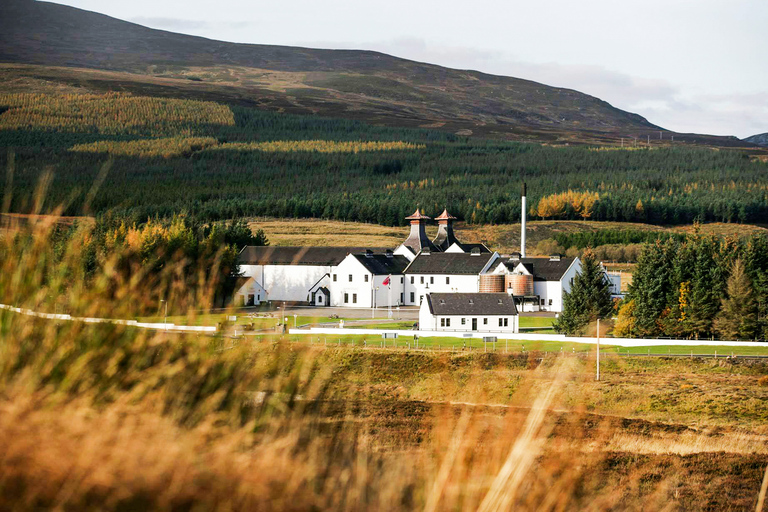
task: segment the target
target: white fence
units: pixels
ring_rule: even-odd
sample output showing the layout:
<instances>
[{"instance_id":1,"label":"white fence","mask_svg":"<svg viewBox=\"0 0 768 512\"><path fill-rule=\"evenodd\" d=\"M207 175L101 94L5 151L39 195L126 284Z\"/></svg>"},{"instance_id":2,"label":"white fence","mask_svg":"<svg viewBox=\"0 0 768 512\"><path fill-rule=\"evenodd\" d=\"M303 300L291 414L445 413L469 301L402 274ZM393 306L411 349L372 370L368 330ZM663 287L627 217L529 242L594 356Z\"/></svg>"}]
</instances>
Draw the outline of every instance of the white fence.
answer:
<instances>
[{"instance_id":1,"label":"white fence","mask_svg":"<svg viewBox=\"0 0 768 512\"><path fill-rule=\"evenodd\" d=\"M587 344L597 344L597 337L575 337L562 335L542 334L526 334L503 332L452 332L428 330L405 330L349 328L310 328L308 329L290 329L288 334L307 335L315 334L338 335L379 335L396 333L400 336L409 337L418 336L419 338L436 337L471 338L480 339L484 337L495 336L500 340L521 341L544 341L567 342ZM600 338L600 344L624 347L681 346L763 347L768 348L768 342L694 340L609 338Z\"/></svg>"},{"instance_id":2,"label":"white fence","mask_svg":"<svg viewBox=\"0 0 768 512\"><path fill-rule=\"evenodd\" d=\"M217 328L214 326L188 326L163 323L146 323L133 320L99 318L81 317L73 317L68 314L57 314L37 312L31 310L0 304L0 309L4 309L10 311L28 316L53 320L76 321L80 321L86 323L106 323L118 325L123 325L141 328L179 332L202 332L209 333L216 332Z\"/></svg>"}]
</instances>

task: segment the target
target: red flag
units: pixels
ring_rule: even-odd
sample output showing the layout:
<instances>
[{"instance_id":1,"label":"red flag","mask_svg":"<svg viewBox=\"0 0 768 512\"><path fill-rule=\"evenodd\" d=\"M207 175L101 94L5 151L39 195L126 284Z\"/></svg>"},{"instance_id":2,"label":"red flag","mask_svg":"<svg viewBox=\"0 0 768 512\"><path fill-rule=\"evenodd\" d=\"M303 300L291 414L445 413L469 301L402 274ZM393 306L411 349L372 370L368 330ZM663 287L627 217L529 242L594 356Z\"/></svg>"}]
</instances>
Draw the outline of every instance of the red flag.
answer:
<instances>
[{"instance_id":1,"label":"red flag","mask_svg":"<svg viewBox=\"0 0 768 512\"><path fill-rule=\"evenodd\" d=\"M385 286L389 286L390 284L390 277L392 276L388 276L383 282L382 284Z\"/></svg>"}]
</instances>

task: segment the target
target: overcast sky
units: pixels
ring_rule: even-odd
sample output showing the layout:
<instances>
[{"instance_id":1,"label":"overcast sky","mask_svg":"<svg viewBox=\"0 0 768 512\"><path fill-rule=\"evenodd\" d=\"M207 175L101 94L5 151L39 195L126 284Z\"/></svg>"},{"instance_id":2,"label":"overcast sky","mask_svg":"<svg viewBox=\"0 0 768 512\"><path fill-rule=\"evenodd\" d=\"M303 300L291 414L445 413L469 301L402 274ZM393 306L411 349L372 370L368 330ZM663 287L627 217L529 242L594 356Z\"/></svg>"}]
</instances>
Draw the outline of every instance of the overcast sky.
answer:
<instances>
[{"instance_id":1,"label":"overcast sky","mask_svg":"<svg viewBox=\"0 0 768 512\"><path fill-rule=\"evenodd\" d=\"M57 2L99 12L154 28L236 42L306 46L320 48L369 49L424 62L534 80L550 85L571 88L599 97L620 108L642 115L653 123L672 130L744 137L768 131L768 0L647 0L641 3L611 0L474 0L390 0L374 2L363 0L283 0L266 2L239 0L65 0Z\"/></svg>"}]
</instances>

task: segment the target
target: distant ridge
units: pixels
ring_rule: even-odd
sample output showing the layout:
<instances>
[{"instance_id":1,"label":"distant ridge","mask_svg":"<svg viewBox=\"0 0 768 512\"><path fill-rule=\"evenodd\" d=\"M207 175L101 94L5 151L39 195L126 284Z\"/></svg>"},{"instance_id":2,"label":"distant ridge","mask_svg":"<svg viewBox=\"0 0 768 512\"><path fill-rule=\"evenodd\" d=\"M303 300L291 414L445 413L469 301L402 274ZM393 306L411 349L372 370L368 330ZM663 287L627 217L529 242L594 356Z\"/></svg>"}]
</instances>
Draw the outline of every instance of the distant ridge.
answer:
<instances>
[{"instance_id":1,"label":"distant ridge","mask_svg":"<svg viewBox=\"0 0 768 512\"><path fill-rule=\"evenodd\" d=\"M371 51L347 50L325 50L279 46L229 43L152 29L99 14L57 4L27 0L6 0L0 20L0 64L0 91L33 81L39 84L59 83L95 91L120 90L149 95L195 97L285 112L357 119L377 124L438 129L468 135L551 142L615 142L621 137L642 140L666 131L640 116L614 107L602 100L574 90L548 86L531 81L420 63ZM728 145L746 145L736 138L675 134L675 140Z\"/></svg>"},{"instance_id":2,"label":"distant ridge","mask_svg":"<svg viewBox=\"0 0 768 512\"><path fill-rule=\"evenodd\" d=\"M748 137L743 140L747 142L761 146L768 147L768 132L759 134Z\"/></svg>"}]
</instances>

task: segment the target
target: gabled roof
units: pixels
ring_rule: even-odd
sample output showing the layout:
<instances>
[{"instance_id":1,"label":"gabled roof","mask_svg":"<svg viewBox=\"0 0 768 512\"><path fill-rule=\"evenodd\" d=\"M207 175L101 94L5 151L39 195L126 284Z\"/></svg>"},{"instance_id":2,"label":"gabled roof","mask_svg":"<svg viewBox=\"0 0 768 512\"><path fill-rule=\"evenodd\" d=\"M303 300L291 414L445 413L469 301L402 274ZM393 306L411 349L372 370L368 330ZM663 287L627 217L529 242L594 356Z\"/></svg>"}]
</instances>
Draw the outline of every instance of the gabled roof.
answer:
<instances>
[{"instance_id":1,"label":"gabled roof","mask_svg":"<svg viewBox=\"0 0 768 512\"><path fill-rule=\"evenodd\" d=\"M518 260L506 259L503 263L510 272L514 271L521 263L528 272L533 275L535 281L560 281L564 275L573 263L576 258L570 257L562 257L558 260L553 260L547 257L540 258L521 258Z\"/></svg>"},{"instance_id":2,"label":"gabled roof","mask_svg":"<svg viewBox=\"0 0 768 512\"><path fill-rule=\"evenodd\" d=\"M341 247L335 247L259 246L247 246L239 253L238 263L248 265L299 265L332 266L338 265L348 254L365 252L367 250L382 253L387 249L381 248Z\"/></svg>"},{"instance_id":3,"label":"gabled roof","mask_svg":"<svg viewBox=\"0 0 768 512\"><path fill-rule=\"evenodd\" d=\"M449 253L445 252L435 253L430 253L420 252L405 270L405 274L456 274L479 275L482 271L496 254Z\"/></svg>"},{"instance_id":4,"label":"gabled roof","mask_svg":"<svg viewBox=\"0 0 768 512\"><path fill-rule=\"evenodd\" d=\"M399 255L388 256L385 254L354 254L353 257L358 261L370 272L374 275L379 275L402 274L410 262L405 256Z\"/></svg>"},{"instance_id":5,"label":"gabled roof","mask_svg":"<svg viewBox=\"0 0 768 512\"><path fill-rule=\"evenodd\" d=\"M430 313L437 316L464 315L518 315L513 296L503 293L429 293L426 297Z\"/></svg>"},{"instance_id":6,"label":"gabled roof","mask_svg":"<svg viewBox=\"0 0 768 512\"><path fill-rule=\"evenodd\" d=\"M469 253L475 248L479 249L481 253L490 253L492 252L488 247L481 243L465 243L457 242L458 244L465 252Z\"/></svg>"}]
</instances>

